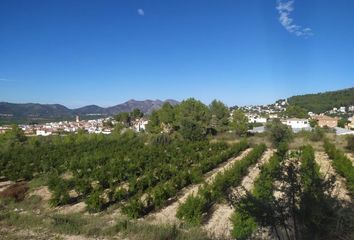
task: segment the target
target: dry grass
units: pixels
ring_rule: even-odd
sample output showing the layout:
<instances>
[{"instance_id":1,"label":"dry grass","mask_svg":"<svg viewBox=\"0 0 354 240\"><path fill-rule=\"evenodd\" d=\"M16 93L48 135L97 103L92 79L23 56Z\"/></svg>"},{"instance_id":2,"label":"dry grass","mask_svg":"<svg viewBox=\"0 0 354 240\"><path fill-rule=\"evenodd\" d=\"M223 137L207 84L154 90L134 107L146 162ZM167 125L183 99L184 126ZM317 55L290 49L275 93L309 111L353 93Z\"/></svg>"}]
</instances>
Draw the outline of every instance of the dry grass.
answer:
<instances>
[{"instance_id":1,"label":"dry grass","mask_svg":"<svg viewBox=\"0 0 354 240\"><path fill-rule=\"evenodd\" d=\"M340 136L336 135L333 133L329 133L325 135L327 136L326 137L334 144L335 144L337 149L340 149L346 152L349 150L346 148L347 144L347 140L345 134L344 136Z\"/></svg>"}]
</instances>

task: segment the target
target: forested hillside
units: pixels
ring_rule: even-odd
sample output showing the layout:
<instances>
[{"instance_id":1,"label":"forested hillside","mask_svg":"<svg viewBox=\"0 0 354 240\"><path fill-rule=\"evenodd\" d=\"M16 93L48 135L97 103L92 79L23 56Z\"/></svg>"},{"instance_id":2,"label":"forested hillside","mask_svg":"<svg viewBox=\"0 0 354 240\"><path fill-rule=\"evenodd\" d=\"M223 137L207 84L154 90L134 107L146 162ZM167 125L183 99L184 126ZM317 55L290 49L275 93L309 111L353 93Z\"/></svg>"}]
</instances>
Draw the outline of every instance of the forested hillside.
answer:
<instances>
[{"instance_id":1,"label":"forested hillside","mask_svg":"<svg viewBox=\"0 0 354 240\"><path fill-rule=\"evenodd\" d=\"M303 108L313 112L318 113L324 112L330 110L335 107L348 106L354 105L354 88L349 88L347 89L341 90L321 93L313 94L300 95L291 97L288 99L288 103L292 105L296 105Z\"/></svg>"}]
</instances>

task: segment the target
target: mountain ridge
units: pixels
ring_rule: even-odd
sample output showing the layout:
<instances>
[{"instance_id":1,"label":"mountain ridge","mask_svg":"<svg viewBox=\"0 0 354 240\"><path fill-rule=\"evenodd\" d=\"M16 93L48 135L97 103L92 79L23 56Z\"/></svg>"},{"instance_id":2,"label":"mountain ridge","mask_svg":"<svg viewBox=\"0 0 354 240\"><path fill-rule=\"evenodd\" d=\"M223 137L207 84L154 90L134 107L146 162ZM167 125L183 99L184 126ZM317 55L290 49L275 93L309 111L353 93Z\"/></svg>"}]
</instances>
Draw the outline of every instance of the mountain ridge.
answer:
<instances>
[{"instance_id":1,"label":"mountain ridge","mask_svg":"<svg viewBox=\"0 0 354 240\"><path fill-rule=\"evenodd\" d=\"M148 114L154 110L160 108L165 102L169 102L170 104L175 105L179 103L178 101L171 99L167 99L163 101L158 99L156 100L137 100L131 99L125 102L108 107L102 107L94 104L88 105L78 108L69 108L61 104L51 104L29 103L18 103L0 102L0 120L22 120L26 121L35 120L52 120L57 119L72 118L77 115L82 117L89 116L109 116L117 114L120 112L131 111L136 108L140 109L143 113Z\"/></svg>"}]
</instances>

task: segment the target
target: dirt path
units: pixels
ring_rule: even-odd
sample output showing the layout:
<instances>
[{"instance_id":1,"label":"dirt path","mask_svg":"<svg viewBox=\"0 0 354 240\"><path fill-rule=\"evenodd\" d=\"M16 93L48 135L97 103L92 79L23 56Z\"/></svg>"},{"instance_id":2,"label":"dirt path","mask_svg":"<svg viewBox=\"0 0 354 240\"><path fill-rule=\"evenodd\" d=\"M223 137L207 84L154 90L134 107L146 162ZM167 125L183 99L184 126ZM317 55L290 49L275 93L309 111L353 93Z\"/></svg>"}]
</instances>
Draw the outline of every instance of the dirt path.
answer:
<instances>
[{"instance_id":1,"label":"dirt path","mask_svg":"<svg viewBox=\"0 0 354 240\"><path fill-rule=\"evenodd\" d=\"M324 175L326 179L330 177L331 176L336 176L335 185L332 195L337 197L340 201L341 200L348 202L352 202L348 191L345 184L345 179L337 174L332 166L331 161L326 153L322 152L316 152L315 155L315 159L317 163L320 167L320 173Z\"/></svg>"},{"instance_id":2,"label":"dirt path","mask_svg":"<svg viewBox=\"0 0 354 240\"><path fill-rule=\"evenodd\" d=\"M176 213L178 208L180 204L185 202L187 198L190 194L195 194L200 186L202 186L202 182L201 184L191 185L183 189L178 195L177 200L173 202L173 203L157 212L153 212L144 218L149 222L155 224L170 224L179 223L179 221L176 217ZM211 171L205 174L205 182L209 182L213 181L216 176L219 172L223 172L228 169L237 161L241 159L247 155L252 149L247 149L238 156L227 161Z\"/></svg>"},{"instance_id":3,"label":"dirt path","mask_svg":"<svg viewBox=\"0 0 354 240\"><path fill-rule=\"evenodd\" d=\"M230 205L226 204L215 204L213 207L212 215L208 221L203 227L212 237L224 239L231 239L230 233L231 228L232 230L232 224L230 218L234 212L234 208ZM252 190L255 179L259 176L260 171L260 167L268 161L275 151L268 149L263 155L259 162L255 165L250 168L247 176L242 179L241 185L233 190L238 195L243 195L246 193L245 190L250 191Z\"/></svg>"}]
</instances>

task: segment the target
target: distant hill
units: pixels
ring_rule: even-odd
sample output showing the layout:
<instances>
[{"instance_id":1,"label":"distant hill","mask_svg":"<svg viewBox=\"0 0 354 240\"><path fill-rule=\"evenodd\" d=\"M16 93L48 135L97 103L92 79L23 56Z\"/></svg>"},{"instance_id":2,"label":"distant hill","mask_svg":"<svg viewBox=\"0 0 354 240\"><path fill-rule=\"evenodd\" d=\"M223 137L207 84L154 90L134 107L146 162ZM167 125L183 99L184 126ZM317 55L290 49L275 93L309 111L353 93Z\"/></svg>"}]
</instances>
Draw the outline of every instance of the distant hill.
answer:
<instances>
[{"instance_id":1,"label":"distant hill","mask_svg":"<svg viewBox=\"0 0 354 240\"><path fill-rule=\"evenodd\" d=\"M345 107L354 105L354 87L346 89L321 93L301 95L295 96L288 98L288 103L290 104L299 106L313 112L318 113L324 112L330 110L335 107L345 106Z\"/></svg>"},{"instance_id":2,"label":"distant hill","mask_svg":"<svg viewBox=\"0 0 354 240\"><path fill-rule=\"evenodd\" d=\"M125 111L129 112L136 108L138 108L146 114L151 113L154 109L158 109L166 102L168 102L175 106L179 102L171 99L163 101L159 100L144 100L142 101L132 100L110 107L105 108L95 105L90 105L75 109L71 109L59 104L49 104L27 103L23 104L0 102L0 123L22 122L24 123L34 121L61 120L68 120L73 119L77 115L85 118L97 116L110 116Z\"/></svg>"},{"instance_id":3,"label":"distant hill","mask_svg":"<svg viewBox=\"0 0 354 240\"><path fill-rule=\"evenodd\" d=\"M72 116L72 111L66 107L62 105L58 104L41 104L33 103L19 104L3 102L0 102L0 117L5 117L3 116L18 118L40 118L44 117L49 118L54 118L60 116L67 117Z\"/></svg>"}]
</instances>

